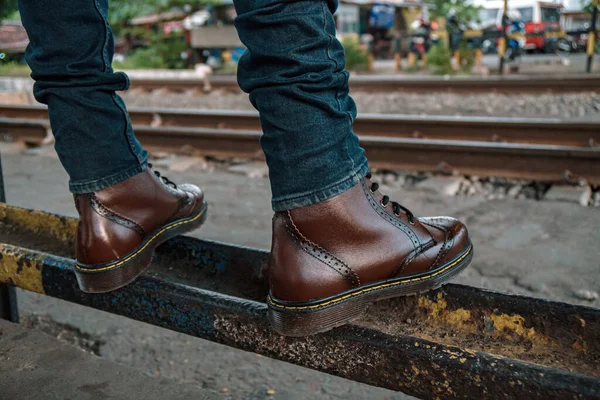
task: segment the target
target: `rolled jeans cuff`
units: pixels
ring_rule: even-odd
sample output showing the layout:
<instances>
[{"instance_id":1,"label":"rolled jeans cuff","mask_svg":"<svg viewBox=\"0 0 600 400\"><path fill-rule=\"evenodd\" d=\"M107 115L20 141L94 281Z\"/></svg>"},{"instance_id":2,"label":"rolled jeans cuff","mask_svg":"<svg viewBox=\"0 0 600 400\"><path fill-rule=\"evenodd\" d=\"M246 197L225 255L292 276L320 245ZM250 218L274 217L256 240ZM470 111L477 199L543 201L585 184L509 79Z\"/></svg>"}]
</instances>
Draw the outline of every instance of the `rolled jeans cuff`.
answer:
<instances>
[{"instance_id":1,"label":"rolled jeans cuff","mask_svg":"<svg viewBox=\"0 0 600 400\"><path fill-rule=\"evenodd\" d=\"M272 207L274 211L281 211L294 209L319 203L336 196L350 189L359 183L362 178L368 173L369 169L368 162L366 160L344 178L326 187L292 196L281 198L273 198L272 203Z\"/></svg>"},{"instance_id":2,"label":"rolled jeans cuff","mask_svg":"<svg viewBox=\"0 0 600 400\"><path fill-rule=\"evenodd\" d=\"M81 194L95 192L101 190L125 180L144 171L148 168L147 160L145 160L141 163L128 169L112 175L88 181L75 181L71 180L69 183L70 192L74 194Z\"/></svg>"}]
</instances>

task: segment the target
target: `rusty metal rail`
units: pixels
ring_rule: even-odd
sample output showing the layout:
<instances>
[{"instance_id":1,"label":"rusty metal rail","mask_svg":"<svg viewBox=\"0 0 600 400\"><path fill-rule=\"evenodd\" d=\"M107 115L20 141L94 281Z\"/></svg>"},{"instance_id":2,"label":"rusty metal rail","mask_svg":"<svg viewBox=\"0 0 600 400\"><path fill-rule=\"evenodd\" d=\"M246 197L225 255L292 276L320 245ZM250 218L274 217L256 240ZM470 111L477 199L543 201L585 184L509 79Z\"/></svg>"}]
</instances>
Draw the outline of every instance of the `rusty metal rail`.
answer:
<instances>
[{"instance_id":1,"label":"rusty metal rail","mask_svg":"<svg viewBox=\"0 0 600 400\"><path fill-rule=\"evenodd\" d=\"M264 274L268 254L263 251L183 237L178 237L160 246L150 271L132 284L111 294L91 295L79 291L73 271L73 243L77 220L71 218L0 204L0 282L127 317L180 332L368 384L401 391L421 398L522 399L600 399L600 310L520 296L511 296L459 285L450 285L426 295L384 301L374 304L365 318L325 334L304 338L284 338L270 330L266 318L265 300L268 288Z\"/></svg>"},{"instance_id":2,"label":"rusty metal rail","mask_svg":"<svg viewBox=\"0 0 600 400\"><path fill-rule=\"evenodd\" d=\"M360 114L353 125L358 135L366 136L432 139L546 144L588 147L597 146L600 141L600 121L570 121L552 118L511 118L465 117L370 114ZM221 110L162 109L150 108L130 108L129 113L133 124L145 126L162 127L184 127L226 129L261 130L257 112L251 111ZM42 106L0 105L0 117L23 119L48 119L47 108Z\"/></svg>"},{"instance_id":3,"label":"rusty metal rail","mask_svg":"<svg viewBox=\"0 0 600 400\"><path fill-rule=\"evenodd\" d=\"M487 93L491 92L504 93L538 93L553 92L557 93L568 92L597 91L600 86L600 77L584 75L565 75L545 76L477 77L427 78L417 78L413 77L399 78L395 76L378 76L355 75L350 78L350 91L385 92L436 92ZM220 90L231 91L240 91L235 76L212 76L207 79L153 79L131 78L131 89L145 90L149 91L158 89L179 92Z\"/></svg>"},{"instance_id":4,"label":"rusty metal rail","mask_svg":"<svg viewBox=\"0 0 600 400\"><path fill-rule=\"evenodd\" d=\"M485 142L477 141L435 140L416 138L402 138L367 136L360 135L360 140L373 167L400 170L427 171L484 176L495 176L543 181L563 181L566 176L579 176L593 184L600 184L600 148L535 144ZM178 150L185 145L193 147L198 155L222 157L234 157L255 158L263 154L259 142L261 132L232 129L189 128L185 127L136 125L134 128L137 136L146 147L163 149ZM49 125L47 120L0 118L0 135L29 138L38 140L48 134Z\"/></svg>"},{"instance_id":5,"label":"rusty metal rail","mask_svg":"<svg viewBox=\"0 0 600 400\"><path fill-rule=\"evenodd\" d=\"M18 322L19 318L16 295L16 291L14 287L0 283L0 319L5 319L14 322ZM0 204L6 202L4 182L1 158L0 161ZM0 265L0 271L2 268Z\"/></svg>"}]
</instances>

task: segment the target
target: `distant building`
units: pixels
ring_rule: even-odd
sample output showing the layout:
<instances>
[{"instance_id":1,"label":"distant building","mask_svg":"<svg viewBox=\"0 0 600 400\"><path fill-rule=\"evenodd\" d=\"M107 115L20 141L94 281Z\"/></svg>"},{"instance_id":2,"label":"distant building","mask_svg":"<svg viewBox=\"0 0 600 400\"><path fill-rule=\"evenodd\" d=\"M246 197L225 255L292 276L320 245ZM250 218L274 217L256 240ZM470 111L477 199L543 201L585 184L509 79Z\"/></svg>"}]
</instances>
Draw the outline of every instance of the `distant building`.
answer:
<instances>
[{"instance_id":1,"label":"distant building","mask_svg":"<svg viewBox=\"0 0 600 400\"><path fill-rule=\"evenodd\" d=\"M0 24L0 51L9 54L23 54L29 42L27 34L21 22L22 21L2 21Z\"/></svg>"},{"instance_id":2,"label":"distant building","mask_svg":"<svg viewBox=\"0 0 600 400\"><path fill-rule=\"evenodd\" d=\"M340 0L340 4L335 16L338 33L341 36L352 34L361 35L366 33L370 33L375 29L380 29L381 26L385 26L392 31L398 33L404 33L408 31L411 23L422 15L427 15L427 8L431 7L422 0ZM385 11L385 7L391 8L391 21L386 24L383 16L377 20L379 26L374 26L374 16Z\"/></svg>"},{"instance_id":3,"label":"distant building","mask_svg":"<svg viewBox=\"0 0 600 400\"><path fill-rule=\"evenodd\" d=\"M563 5L566 12L579 11L583 11L584 2L581 0L563 0Z\"/></svg>"}]
</instances>

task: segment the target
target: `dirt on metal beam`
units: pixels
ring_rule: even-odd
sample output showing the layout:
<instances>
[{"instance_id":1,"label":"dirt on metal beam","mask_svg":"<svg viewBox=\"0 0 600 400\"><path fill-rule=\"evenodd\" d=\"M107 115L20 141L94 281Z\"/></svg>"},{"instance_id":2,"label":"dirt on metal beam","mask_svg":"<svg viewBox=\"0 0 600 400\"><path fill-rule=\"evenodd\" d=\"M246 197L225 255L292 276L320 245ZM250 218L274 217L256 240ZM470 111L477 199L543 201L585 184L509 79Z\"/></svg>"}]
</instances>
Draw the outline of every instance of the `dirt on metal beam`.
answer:
<instances>
[{"instance_id":1,"label":"dirt on metal beam","mask_svg":"<svg viewBox=\"0 0 600 400\"><path fill-rule=\"evenodd\" d=\"M459 285L450 285L429 294L378 302L372 306L367 317L328 333L304 338L281 337L270 329L265 317L268 286L264 275L268 254L263 251L183 237L176 238L159 247L153 264L148 273L127 287L109 294L91 295L79 291L73 271L72 249L75 220L0 204L0 282L15 283L21 287L195 336L365 383L401 391L423 398L475 398L498 399L514 398L581 399L600 399L600 310L520 296L511 296Z\"/></svg>"}]
</instances>

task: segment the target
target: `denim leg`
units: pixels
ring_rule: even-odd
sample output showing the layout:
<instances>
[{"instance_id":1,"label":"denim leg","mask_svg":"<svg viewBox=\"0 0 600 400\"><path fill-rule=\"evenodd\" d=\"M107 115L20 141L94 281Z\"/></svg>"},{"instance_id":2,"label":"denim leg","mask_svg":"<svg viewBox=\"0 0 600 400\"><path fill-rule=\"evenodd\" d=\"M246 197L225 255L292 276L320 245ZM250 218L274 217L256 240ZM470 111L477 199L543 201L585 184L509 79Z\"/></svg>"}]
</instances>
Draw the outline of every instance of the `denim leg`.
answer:
<instances>
[{"instance_id":1,"label":"denim leg","mask_svg":"<svg viewBox=\"0 0 600 400\"><path fill-rule=\"evenodd\" d=\"M113 36L107 20L108 0L19 0L19 9L30 40L26 53L26 59L32 70L32 77L35 81L34 96L40 102L48 105L50 122L56 141L55 147L60 159L70 178L70 190L74 193L85 193L102 189L143 171L147 166L147 154L134 135L125 104L115 91L128 89L129 79L124 73L114 73L111 66L114 48Z\"/></svg>"},{"instance_id":2,"label":"denim leg","mask_svg":"<svg viewBox=\"0 0 600 400\"><path fill-rule=\"evenodd\" d=\"M348 79L343 48L335 36L335 24L332 14L337 7L337 0L234 0L238 16L235 23L240 38L247 48L238 65L238 82L241 88L250 95L251 102L259 112L263 133L261 143L267 159L273 196L272 205L275 211L295 208L317 203L344 192L359 182L368 169L367 160L352 127L356 114L356 106L349 94Z\"/></svg>"}]
</instances>

